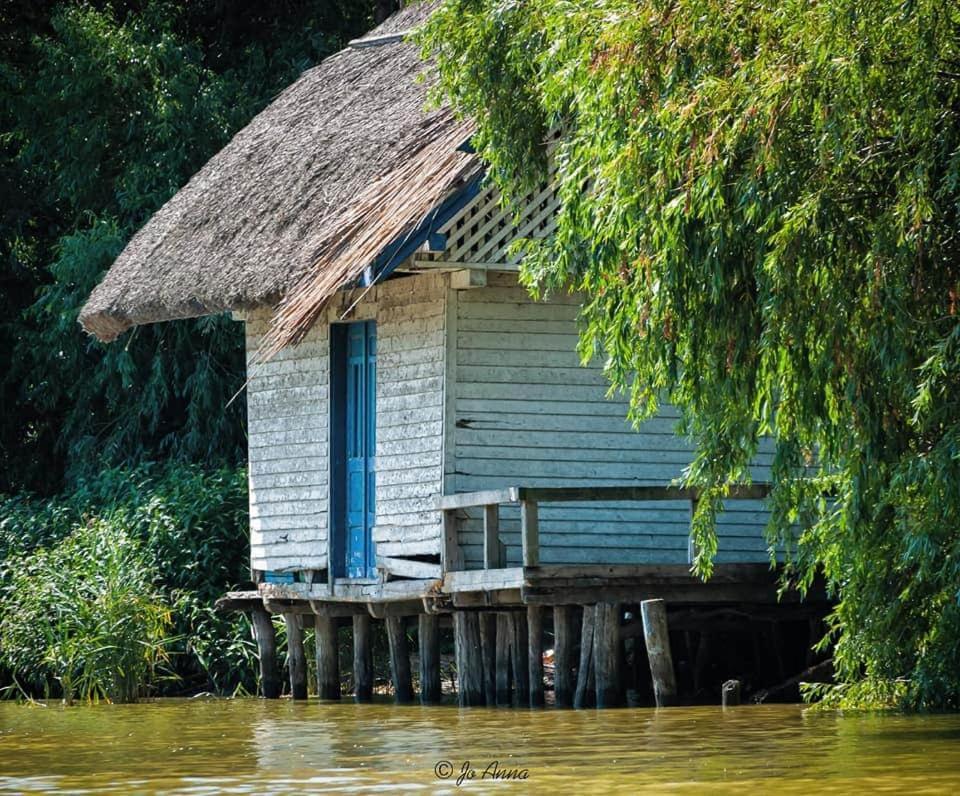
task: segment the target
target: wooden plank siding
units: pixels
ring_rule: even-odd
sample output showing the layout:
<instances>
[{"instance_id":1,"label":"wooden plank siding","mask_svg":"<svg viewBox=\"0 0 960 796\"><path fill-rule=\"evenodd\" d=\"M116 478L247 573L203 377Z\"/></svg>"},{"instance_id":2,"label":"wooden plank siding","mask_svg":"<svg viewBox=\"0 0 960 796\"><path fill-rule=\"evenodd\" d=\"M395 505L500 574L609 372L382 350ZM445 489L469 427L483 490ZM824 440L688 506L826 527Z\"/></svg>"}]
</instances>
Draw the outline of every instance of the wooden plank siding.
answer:
<instances>
[{"instance_id":1,"label":"wooden plank siding","mask_svg":"<svg viewBox=\"0 0 960 796\"><path fill-rule=\"evenodd\" d=\"M582 368L577 351L578 298L560 295L546 303L534 303L511 274L489 274L487 287L456 293L455 333L453 465L448 462L447 494L513 486L665 485L679 476L691 457L690 445L674 434L677 412L669 406L637 431L626 419L627 401L624 396L607 397L608 385L598 362ZM540 506L540 557L542 564L687 563L691 505L685 501L652 503L544 504ZM756 562L768 559L762 532L768 517L756 501L729 501L720 521L719 562ZM482 510L471 509L460 512L461 540L467 568L483 566ZM516 505L501 508L501 537L507 546L507 566L520 565L520 513ZM759 454L753 478L767 481L770 456L769 449Z\"/></svg>"},{"instance_id":2,"label":"wooden plank siding","mask_svg":"<svg viewBox=\"0 0 960 796\"><path fill-rule=\"evenodd\" d=\"M258 570L318 570L327 568L329 439L329 323L340 321L347 308L353 307L347 320L376 320L378 333L376 452L376 524L373 534L379 556L440 554L441 515L433 509L433 497L442 491L444 376L445 372L447 275L437 273L392 280L369 290L358 302L356 294L342 293L301 343L283 350L265 365L253 366L253 358L269 322L269 311L253 312L246 320L249 383L247 389L248 410L251 567Z\"/></svg>"}]
</instances>

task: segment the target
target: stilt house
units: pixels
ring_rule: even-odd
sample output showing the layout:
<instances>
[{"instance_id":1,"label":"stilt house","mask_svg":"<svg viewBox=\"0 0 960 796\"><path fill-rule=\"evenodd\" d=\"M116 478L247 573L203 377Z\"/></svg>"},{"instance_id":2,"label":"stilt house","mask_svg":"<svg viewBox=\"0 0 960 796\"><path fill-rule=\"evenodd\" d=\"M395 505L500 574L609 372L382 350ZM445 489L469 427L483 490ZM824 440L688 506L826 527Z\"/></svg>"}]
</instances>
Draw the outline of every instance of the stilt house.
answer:
<instances>
[{"instance_id":1,"label":"stilt house","mask_svg":"<svg viewBox=\"0 0 960 796\"><path fill-rule=\"evenodd\" d=\"M770 600L773 595L760 486L744 487L720 518L717 579L705 585L689 574L689 530L692 493L674 486L692 452L675 431L671 408L636 429L628 422L626 398L609 394L599 361L583 366L577 353L579 296L558 294L538 303L518 283L518 259L509 253L513 239L551 234L556 200L549 184L525 198L519 222L503 208L468 145L471 130L444 109L424 111L429 68L404 36L428 14L430 6L411 6L300 77L214 157L136 234L90 297L80 317L85 329L108 342L135 325L227 312L247 330L251 569L259 589L244 599L289 615L427 615L473 609L636 601L653 595L686 602ZM761 454L754 477L764 482L768 460Z\"/></svg>"}]
</instances>

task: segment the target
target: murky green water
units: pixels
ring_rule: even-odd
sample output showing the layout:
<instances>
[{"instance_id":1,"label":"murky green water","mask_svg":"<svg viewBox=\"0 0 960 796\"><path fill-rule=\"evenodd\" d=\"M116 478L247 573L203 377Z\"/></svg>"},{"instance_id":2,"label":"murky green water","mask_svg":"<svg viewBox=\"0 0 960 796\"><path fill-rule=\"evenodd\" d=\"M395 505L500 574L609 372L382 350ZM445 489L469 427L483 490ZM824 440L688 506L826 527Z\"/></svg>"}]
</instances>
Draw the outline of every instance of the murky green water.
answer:
<instances>
[{"instance_id":1,"label":"murky green water","mask_svg":"<svg viewBox=\"0 0 960 796\"><path fill-rule=\"evenodd\" d=\"M0 792L241 793L342 792L469 792L724 793L960 793L960 716L911 717L815 714L794 706L617 711L525 711L340 704L273 702L248 700L166 701L136 705L63 708L0 703ZM498 771L529 777L521 781L491 780L494 760ZM459 786L456 781L464 770L473 772Z\"/></svg>"}]
</instances>

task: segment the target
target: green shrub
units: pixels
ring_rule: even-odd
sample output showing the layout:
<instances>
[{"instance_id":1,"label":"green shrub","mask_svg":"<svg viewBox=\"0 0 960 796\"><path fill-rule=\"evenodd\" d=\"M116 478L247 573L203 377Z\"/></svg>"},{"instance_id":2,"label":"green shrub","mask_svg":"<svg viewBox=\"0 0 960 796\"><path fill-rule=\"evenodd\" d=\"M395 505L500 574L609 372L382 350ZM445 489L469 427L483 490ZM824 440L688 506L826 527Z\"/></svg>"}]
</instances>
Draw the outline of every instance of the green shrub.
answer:
<instances>
[{"instance_id":1,"label":"green shrub","mask_svg":"<svg viewBox=\"0 0 960 796\"><path fill-rule=\"evenodd\" d=\"M118 524L92 518L55 545L16 555L8 563L10 576L3 593L3 617L0 621L0 660L16 675L50 695L52 681L58 682L64 701L87 700L135 701L144 684L156 681L157 667L167 660L166 646L170 643L171 613L156 585L157 573L142 545Z\"/></svg>"}]
</instances>

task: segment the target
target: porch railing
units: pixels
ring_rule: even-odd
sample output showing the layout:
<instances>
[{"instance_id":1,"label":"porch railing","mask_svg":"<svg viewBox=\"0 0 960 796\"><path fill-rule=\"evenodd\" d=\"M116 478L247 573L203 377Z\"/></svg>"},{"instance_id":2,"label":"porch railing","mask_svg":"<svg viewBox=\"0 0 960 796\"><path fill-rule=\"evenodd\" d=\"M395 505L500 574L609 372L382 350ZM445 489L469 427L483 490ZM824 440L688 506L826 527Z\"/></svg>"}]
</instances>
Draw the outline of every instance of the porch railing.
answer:
<instances>
[{"instance_id":1,"label":"porch railing","mask_svg":"<svg viewBox=\"0 0 960 796\"><path fill-rule=\"evenodd\" d=\"M540 503L581 502L619 502L690 501L692 513L702 493L700 489L666 486L594 486L590 487L513 487L441 496L437 498L437 507L443 514L442 564L444 573L463 569L464 562L460 546L456 515L457 510L472 508L483 508L483 570L505 568L505 549L500 540L499 506L506 504L519 504L520 510L522 560L523 567L536 567L540 565L540 534L538 508ZM730 486L725 499L745 500L766 498L770 491L769 483Z\"/></svg>"}]
</instances>

